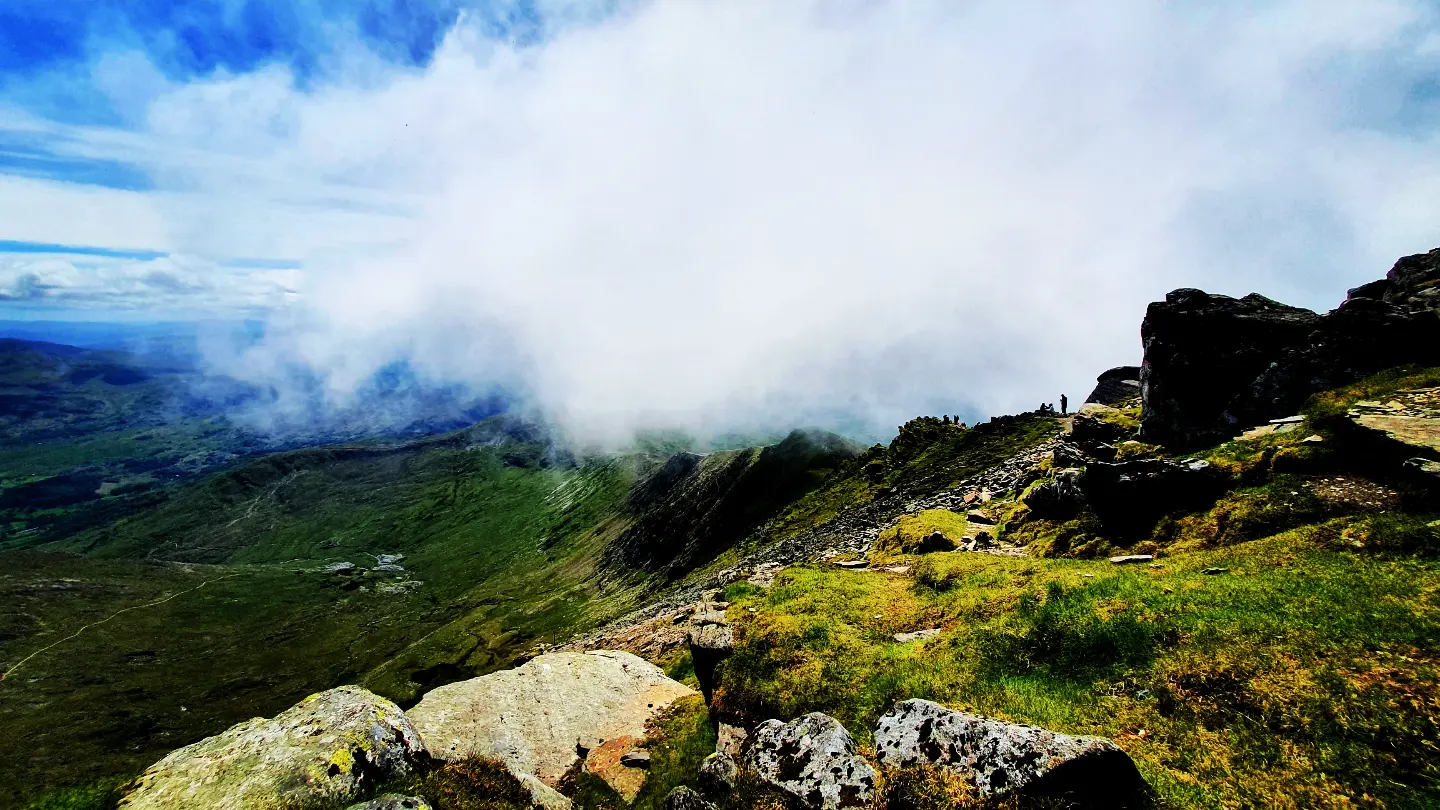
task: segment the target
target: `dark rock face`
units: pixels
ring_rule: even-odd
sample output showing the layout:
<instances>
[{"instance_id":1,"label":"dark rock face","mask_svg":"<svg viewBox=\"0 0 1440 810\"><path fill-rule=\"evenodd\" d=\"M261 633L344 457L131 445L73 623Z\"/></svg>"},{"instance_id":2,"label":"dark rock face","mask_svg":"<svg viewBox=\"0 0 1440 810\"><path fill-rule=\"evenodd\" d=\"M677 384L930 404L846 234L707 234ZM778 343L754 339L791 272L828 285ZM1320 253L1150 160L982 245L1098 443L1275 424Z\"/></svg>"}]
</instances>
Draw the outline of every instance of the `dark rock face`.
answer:
<instances>
[{"instance_id":1,"label":"dark rock face","mask_svg":"<svg viewBox=\"0 0 1440 810\"><path fill-rule=\"evenodd\" d=\"M1141 439L1174 447L1197 446L1229 438L1236 430L1296 412L1313 393L1348 384L1387 368L1411 363L1429 365L1440 363L1440 251L1401 258L1385 278L1353 289L1337 309L1322 316L1252 295L1239 299L1210 295L1197 290L1178 290L1150 306L1141 330L1146 355L1140 376L1143 404Z\"/></svg>"},{"instance_id":2,"label":"dark rock face","mask_svg":"<svg viewBox=\"0 0 1440 810\"><path fill-rule=\"evenodd\" d=\"M1140 377L1143 406L1140 431L1142 440L1173 446L1191 446L1208 443L1227 435L1225 412L1237 395L1248 388L1286 349L1303 343L1322 317L1308 310L1290 307L1255 294L1240 299L1208 294L1196 289L1180 289L1168 294L1165 301L1150 304L1141 329L1145 354Z\"/></svg>"},{"instance_id":3,"label":"dark rock face","mask_svg":"<svg viewBox=\"0 0 1440 810\"><path fill-rule=\"evenodd\" d=\"M745 762L767 784L785 793L800 807L826 809L866 806L873 796L876 776L874 769L856 753L855 741L838 721L822 713L810 713L786 724L772 718L757 728L746 751Z\"/></svg>"},{"instance_id":4,"label":"dark rock face","mask_svg":"<svg viewBox=\"0 0 1440 810\"><path fill-rule=\"evenodd\" d=\"M1123 366L1110 369L1098 376L1096 386L1084 402L1115 406L1140 396L1140 366Z\"/></svg>"},{"instance_id":5,"label":"dark rock face","mask_svg":"<svg viewBox=\"0 0 1440 810\"><path fill-rule=\"evenodd\" d=\"M901 767L925 764L949 768L968 776L986 797L1014 792L1029 798L1055 798L1070 806L1114 808L1144 807L1150 791L1129 756L1111 741L1102 738L1069 736L1034 727L1008 723L977 715L953 711L929 701L913 699L899 703L878 721L874 736L878 760L886 767Z\"/></svg>"},{"instance_id":6,"label":"dark rock face","mask_svg":"<svg viewBox=\"0 0 1440 810\"><path fill-rule=\"evenodd\" d=\"M1077 481L1077 486L1108 532L1121 539L1132 539L1148 534L1160 517L1178 510L1190 511L1208 506L1225 491L1228 482L1208 462L1191 459L1178 462L1155 459L1144 459L1115 463L1093 462L1087 465Z\"/></svg>"}]
</instances>

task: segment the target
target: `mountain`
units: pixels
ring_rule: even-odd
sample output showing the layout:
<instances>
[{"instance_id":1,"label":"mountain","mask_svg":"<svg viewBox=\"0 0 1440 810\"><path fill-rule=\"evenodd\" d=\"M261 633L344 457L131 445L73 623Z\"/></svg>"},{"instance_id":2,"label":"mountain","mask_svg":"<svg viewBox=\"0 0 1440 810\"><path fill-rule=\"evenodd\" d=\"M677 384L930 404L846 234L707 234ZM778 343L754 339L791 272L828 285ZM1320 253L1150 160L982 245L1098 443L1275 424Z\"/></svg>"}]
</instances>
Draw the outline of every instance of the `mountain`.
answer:
<instances>
[{"instance_id":1,"label":"mountain","mask_svg":"<svg viewBox=\"0 0 1440 810\"><path fill-rule=\"evenodd\" d=\"M792 757L822 739L851 771L881 775L846 794L854 807L1098 806L1055 796L980 793L1001 783L933 746L914 745L919 765L877 750L905 712L978 713L989 733L1080 740L1126 768L1124 780L1089 779L1101 796L1132 775L1148 786L1136 807L1430 807L1440 803L1440 664L1440 358L1434 357L1440 251L1402 259L1383 281L1355 289L1333 313L1310 313L1254 296L1237 299L1180 289L1150 307L1142 324L1141 365L1106 371L1079 413L1027 412L967 427L927 415L904 424L889 444L863 448L824 431L796 431L771 445L699 453L668 439L625 454L582 454L537 422L499 414L455 430L264 450L152 487L147 501L7 541L0 558L0 723L0 806L109 808L161 756L257 715L276 715L314 692L353 683L409 711L442 686L493 692L570 649L634 652L700 692L655 718L644 739L577 741L576 768L546 784L579 807L663 807L703 790L714 807L821 806L837 785ZM406 782L376 776L351 798L402 788L440 808L526 806L509 766L456 758ZM15 352L17 369L40 368L61 401L126 388L100 372L71 383L72 369L104 360L41 345ZM702 758L750 742L728 795L701 771ZM622 756L650 763L641 787L615 776ZM610 710L598 703L544 707L567 718ZM38 483L81 473L56 463Z\"/></svg>"}]
</instances>

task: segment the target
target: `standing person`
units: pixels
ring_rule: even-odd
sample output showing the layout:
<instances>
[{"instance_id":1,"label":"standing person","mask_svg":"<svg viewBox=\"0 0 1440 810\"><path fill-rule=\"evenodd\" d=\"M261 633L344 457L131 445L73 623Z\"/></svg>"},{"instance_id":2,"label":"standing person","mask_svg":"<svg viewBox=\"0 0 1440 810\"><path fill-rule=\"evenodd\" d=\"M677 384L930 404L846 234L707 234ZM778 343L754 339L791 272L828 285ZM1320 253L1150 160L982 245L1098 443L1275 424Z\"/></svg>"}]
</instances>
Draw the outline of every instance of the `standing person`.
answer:
<instances>
[{"instance_id":1,"label":"standing person","mask_svg":"<svg viewBox=\"0 0 1440 810\"><path fill-rule=\"evenodd\" d=\"M1060 396L1060 404L1061 416L1066 415L1068 406L1068 398L1062 393Z\"/></svg>"}]
</instances>

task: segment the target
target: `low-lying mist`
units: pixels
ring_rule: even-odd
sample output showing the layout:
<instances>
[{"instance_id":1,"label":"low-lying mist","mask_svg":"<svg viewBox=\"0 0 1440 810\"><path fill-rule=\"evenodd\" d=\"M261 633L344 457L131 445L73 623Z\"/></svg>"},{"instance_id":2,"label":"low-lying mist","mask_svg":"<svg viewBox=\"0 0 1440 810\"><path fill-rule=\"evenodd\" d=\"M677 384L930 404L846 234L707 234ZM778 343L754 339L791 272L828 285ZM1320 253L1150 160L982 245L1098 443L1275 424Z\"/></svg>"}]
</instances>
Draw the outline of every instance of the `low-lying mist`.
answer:
<instances>
[{"instance_id":1,"label":"low-lying mist","mask_svg":"<svg viewBox=\"0 0 1440 810\"><path fill-rule=\"evenodd\" d=\"M1252 291L1322 310L1341 300L1345 288L1382 275L1396 257L1440 245L1440 156L1436 133L1434 8L1422 2L1276 2L1201 8L1192 4L851 3L635 3L600 17L573 3L550 10L544 37L525 45L498 41L462 17L427 68L401 71L341 50L339 79L301 88L281 69L172 88L147 105L146 130L156 141L227 159L164 164L188 195L166 211L181 248L303 254L296 305L271 314L264 341L209 352L214 370L276 388L281 411L294 367L314 376L326 402L346 408L378 370L399 362L423 383L498 391L587 441L624 442L638 428L684 429L703 436L816 424L870 440L922 412L976 418L1084 396L1101 370L1140 361L1139 325L1146 303L1182 285L1239 295ZM386 217L387 228L355 229L317 214L285 222L276 201L321 203L338 188L360 189L341 206Z\"/></svg>"}]
</instances>

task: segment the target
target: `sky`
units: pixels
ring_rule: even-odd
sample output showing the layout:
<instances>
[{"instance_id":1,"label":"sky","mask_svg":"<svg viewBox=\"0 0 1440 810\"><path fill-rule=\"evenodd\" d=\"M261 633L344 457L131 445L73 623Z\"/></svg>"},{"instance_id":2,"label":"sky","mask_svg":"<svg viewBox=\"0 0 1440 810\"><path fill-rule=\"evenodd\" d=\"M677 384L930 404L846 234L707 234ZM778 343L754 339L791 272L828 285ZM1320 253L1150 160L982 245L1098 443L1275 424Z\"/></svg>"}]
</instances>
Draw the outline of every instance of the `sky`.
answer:
<instances>
[{"instance_id":1,"label":"sky","mask_svg":"<svg viewBox=\"0 0 1440 810\"><path fill-rule=\"evenodd\" d=\"M210 350L214 369L259 382L289 380L298 366L323 380L327 396L342 404L377 370L401 360L429 381L505 388L578 435L615 438L643 425L716 432L813 423L879 437L915 414L959 413L967 420L1085 396L1101 370L1140 361L1139 326L1146 304L1178 286L1268 297L1325 311L1403 256L1440 246L1440 9L1430 0L1263 0L1247 3L758 0L643 2L620 0L252 0L0 0L0 319L143 321L244 319L264 322L264 340Z\"/></svg>"}]
</instances>

